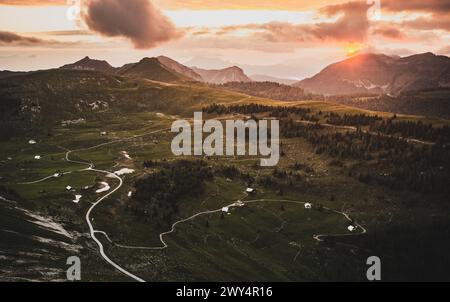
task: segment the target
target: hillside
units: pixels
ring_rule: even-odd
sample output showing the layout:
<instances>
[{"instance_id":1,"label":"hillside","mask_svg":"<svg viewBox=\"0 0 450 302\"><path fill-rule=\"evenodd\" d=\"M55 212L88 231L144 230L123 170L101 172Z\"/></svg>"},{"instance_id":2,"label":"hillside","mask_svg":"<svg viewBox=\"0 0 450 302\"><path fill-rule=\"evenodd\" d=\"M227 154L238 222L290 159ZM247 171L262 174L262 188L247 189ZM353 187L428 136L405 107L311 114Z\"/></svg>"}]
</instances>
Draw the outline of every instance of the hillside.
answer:
<instances>
[{"instance_id":1,"label":"hillside","mask_svg":"<svg viewBox=\"0 0 450 302\"><path fill-rule=\"evenodd\" d=\"M304 80L294 85L311 92L327 95L340 95L366 93L397 95L409 91L450 87L450 58L443 56L437 56L431 53L426 53L402 58L398 57L392 57L380 54L364 54L356 56L341 62L330 65L313 77Z\"/></svg>"},{"instance_id":2,"label":"hillside","mask_svg":"<svg viewBox=\"0 0 450 302\"><path fill-rule=\"evenodd\" d=\"M184 75L184 76L196 81L203 82L203 78L200 75L190 68L170 58L164 56L161 56L157 57L158 61L167 68L180 74Z\"/></svg>"},{"instance_id":3,"label":"hillside","mask_svg":"<svg viewBox=\"0 0 450 302\"><path fill-rule=\"evenodd\" d=\"M60 69L36 72L20 76L0 79L0 116L1 138L10 137L20 133L45 131L64 121L91 120L99 120L110 115L123 114L145 110L162 112L170 114L180 114L201 108L204 104L234 102L242 99L242 94L210 88L203 85L186 84L186 82L168 85L163 83L145 81L144 77L167 81L181 79L165 69L156 60L145 60L141 63L124 72L127 77L82 70L66 70ZM155 71L159 70L158 77L153 77L148 68Z\"/></svg>"},{"instance_id":4,"label":"hillside","mask_svg":"<svg viewBox=\"0 0 450 302\"><path fill-rule=\"evenodd\" d=\"M314 98L318 99L318 97L306 92L302 89L298 87L290 86L277 83L273 82L229 82L224 84L215 86L222 89L224 89L244 93L253 96L270 99L282 101L312 100Z\"/></svg>"}]
</instances>

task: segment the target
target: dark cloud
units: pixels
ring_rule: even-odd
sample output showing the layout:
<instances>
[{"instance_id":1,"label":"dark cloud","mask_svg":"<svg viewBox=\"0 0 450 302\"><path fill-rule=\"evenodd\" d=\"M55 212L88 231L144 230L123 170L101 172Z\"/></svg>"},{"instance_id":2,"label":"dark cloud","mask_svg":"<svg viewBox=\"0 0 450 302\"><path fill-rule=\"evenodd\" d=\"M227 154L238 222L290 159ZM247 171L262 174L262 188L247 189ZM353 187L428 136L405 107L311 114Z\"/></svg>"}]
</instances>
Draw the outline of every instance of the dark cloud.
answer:
<instances>
[{"instance_id":1,"label":"dark cloud","mask_svg":"<svg viewBox=\"0 0 450 302\"><path fill-rule=\"evenodd\" d=\"M16 33L4 31L0 31L0 46L7 46L5 45L14 46L39 47L42 46L44 47L55 48L66 47L64 46L74 45L75 43L57 41L55 40L47 40L39 38L21 35Z\"/></svg>"},{"instance_id":2,"label":"dark cloud","mask_svg":"<svg viewBox=\"0 0 450 302\"><path fill-rule=\"evenodd\" d=\"M329 39L353 41L364 41L367 37L370 26L370 21L368 18L368 11L372 5L359 1L354 1L336 5L326 6L318 11L330 17L341 15L335 23L321 23L315 26L314 32L316 36L322 39Z\"/></svg>"},{"instance_id":3,"label":"dark cloud","mask_svg":"<svg viewBox=\"0 0 450 302\"><path fill-rule=\"evenodd\" d=\"M148 0L92 0L87 3L83 14L83 18L89 29L109 37L124 37L130 40L136 48L144 49L154 47L164 42L180 38L183 34L165 15Z\"/></svg>"},{"instance_id":4,"label":"dark cloud","mask_svg":"<svg viewBox=\"0 0 450 302\"><path fill-rule=\"evenodd\" d=\"M42 39L31 37L22 36L18 34L10 32L2 31L0 31L0 44L16 44L25 45L42 44L44 41Z\"/></svg>"},{"instance_id":5,"label":"dark cloud","mask_svg":"<svg viewBox=\"0 0 450 302\"><path fill-rule=\"evenodd\" d=\"M406 21L401 23L402 27L418 30L432 30L439 29L447 31L450 31L450 0L410 0L406 1L390 0L383 0L382 5L383 10L394 12L410 12L421 13L423 15L413 20Z\"/></svg>"},{"instance_id":6,"label":"dark cloud","mask_svg":"<svg viewBox=\"0 0 450 302\"><path fill-rule=\"evenodd\" d=\"M436 14L450 14L450 0L407 0L403 1L399 0L382 0L382 8L389 11L398 12L424 12Z\"/></svg>"}]
</instances>

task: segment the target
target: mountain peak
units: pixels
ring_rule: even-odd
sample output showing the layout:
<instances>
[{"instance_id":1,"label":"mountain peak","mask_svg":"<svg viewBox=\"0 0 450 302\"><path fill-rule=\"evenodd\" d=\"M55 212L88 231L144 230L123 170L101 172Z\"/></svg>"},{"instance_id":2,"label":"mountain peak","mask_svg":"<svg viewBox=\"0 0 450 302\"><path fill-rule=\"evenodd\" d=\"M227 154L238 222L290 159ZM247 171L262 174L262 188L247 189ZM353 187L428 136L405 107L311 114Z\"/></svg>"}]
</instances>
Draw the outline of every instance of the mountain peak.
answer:
<instances>
[{"instance_id":1,"label":"mountain peak","mask_svg":"<svg viewBox=\"0 0 450 302\"><path fill-rule=\"evenodd\" d=\"M422 54L423 56L436 57L436 54L435 54L431 52L427 52Z\"/></svg>"},{"instance_id":2,"label":"mountain peak","mask_svg":"<svg viewBox=\"0 0 450 302\"><path fill-rule=\"evenodd\" d=\"M231 66L233 67L226 68L226 70L230 70L238 72L242 72L242 73L244 72L243 69L237 66Z\"/></svg>"},{"instance_id":3,"label":"mountain peak","mask_svg":"<svg viewBox=\"0 0 450 302\"><path fill-rule=\"evenodd\" d=\"M153 57L146 57L142 58L139 62L140 63L154 63L158 62L159 63L158 59Z\"/></svg>"},{"instance_id":4,"label":"mountain peak","mask_svg":"<svg viewBox=\"0 0 450 302\"><path fill-rule=\"evenodd\" d=\"M82 59L72 64L68 64L61 67L59 68L61 69L78 70L85 70L96 71L110 74L115 73L115 68L110 65L107 61L96 60L92 59L88 56L87 56Z\"/></svg>"},{"instance_id":5,"label":"mountain peak","mask_svg":"<svg viewBox=\"0 0 450 302\"><path fill-rule=\"evenodd\" d=\"M253 81L244 73L244 70L237 66L233 66L227 68L215 70L209 70L197 68L193 68L195 72L201 75L205 82L215 84L222 84L230 82L249 82Z\"/></svg>"},{"instance_id":6,"label":"mountain peak","mask_svg":"<svg viewBox=\"0 0 450 302\"><path fill-rule=\"evenodd\" d=\"M168 67L162 63L158 58L154 57L145 57L137 63L132 64L128 64L119 69L118 74L129 77L136 78L141 78L155 81L166 82L174 82L179 81L192 80L172 68Z\"/></svg>"},{"instance_id":7,"label":"mountain peak","mask_svg":"<svg viewBox=\"0 0 450 302\"><path fill-rule=\"evenodd\" d=\"M176 61L174 60L169 57L162 55L161 55L156 58L158 59L165 60Z\"/></svg>"}]
</instances>

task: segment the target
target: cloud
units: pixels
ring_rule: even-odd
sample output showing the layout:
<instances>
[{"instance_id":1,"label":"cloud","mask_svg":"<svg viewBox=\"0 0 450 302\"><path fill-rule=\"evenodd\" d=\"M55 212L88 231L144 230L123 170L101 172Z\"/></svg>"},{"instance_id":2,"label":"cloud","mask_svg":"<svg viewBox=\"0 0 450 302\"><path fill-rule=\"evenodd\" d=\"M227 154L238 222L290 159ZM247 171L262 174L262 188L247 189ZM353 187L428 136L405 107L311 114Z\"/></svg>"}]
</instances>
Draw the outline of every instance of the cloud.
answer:
<instances>
[{"instance_id":1,"label":"cloud","mask_svg":"<svg viewBox=\"0 0 450 302\"><path fill-rule=\"evenodd\" d=\"M429 0L425 1L421 0L410 0L406 1L390 0L384 0L382 3L382 8L387 11L394 12L411 12L420 13L421 15L415 19L402 22L401 25L410 29L423 30L434 30L439 29L447 31L450 31L450 0Z\"/></svg>"},{"instance_id":2,"label":"cloud","mask_svg":"<svg viewBox=\"0 0 450 302\"><path fill-rule=\"evenodd\" d=\"M405 1L393 0L382 0L382 8L386 10L396 12L423 12L437 14L446 14L450 13L450 1L446 0L409 0Z\"/></svg>"},{"instance_id":3,"label":"cloud","mask_svg":"<svg viewBox=\"0 0 450 302\"><path fill-rule=\"evenodd\" d=\"M319 14L329 18L334 17L338 18L333 22L323 22L312 24L295 24L284 22L272 22L264 24L251 24L240 26L231 26L223 27L219 33L221 35L235 31L244 30L252 30L257 32L255 34L271 42L321 42L325 41L338 42L362 42L366 40L368 36L370 27L370 21L368 17L368 11L371 6L363 2L348 2L342 4L327 6L320 9Z\"/></svg>"},{"instance_id":4,"label":"cloud","mask_svg":"<svg viewBox=\"0 0 450 302\"><path fill-rule=\"evenodd\" d=\"M384 23L386 24L379 25L374 28L371 33L371 34L383 37L388 39L395 40L402 40L406 39L406 35L405 34L399 27L389 23Z\"/></svg>"},{"instance_id":5,"label":"cloud","mask_svg":"<svg viewBox=\"0 0 450 302\"><path fill-rule=\"evenodd\" d=\"M16 33L5 31L0 31L0 46L18 46L35 47L39 47L43 46L47 47L54 48L64 47L69 45L73 45L74 43L55 41L57 40L48 40L32 37L20 35Z\"/></svg>"},{"instance_id":6,"label":"cloud","mask_svg":"<svg viewBox=\"0 0 450 302\"><path fill-rule=\"evenodd\" d=\"M285 0L281 1L265 0L242 0L238 1L234 0L156 0L153 2L164 9L173 10L182 10L186 9L201 10L241 9L255 9L259 10L263 9L270 10L288 10L297 11L315 7L318 5L310 0ZM67 5L67 0L0 0L0 4L11 5L33 6L56 5ZM342 2L342 0L328 0L327 2L337 3L338 2ZM127 0L122 1L127 2Z\"/></svg>"},{"instance_id":7,"label":"cloud","mask_svg":"<svg viewBox=\"0 0 450 302\"><path fill-rule=\"evenodd\" d=\"M124 37L130 40L136 48L141 49L151 48L165 42L180 38L183 34L182 30L177 29L173 23L158 9L148 0L91 0L86 5L83 15L83 19L89 29L108 37Z\"/></svg>"},{"instance_id":8,"label":"cloud","mask_svg":"<svg viewBox=\"0 0 450 302\"><path fill-rule=\"evenodd\" d=\"M318 24L315 30L315 34L320 38L327 39L358 41L364 41L367 37L370 26L370 21L368 18L368 11L371 5L361 1L355 1L353 2L349 2L342 4L327 6L318 11L330 17L342 14L335 23L324 23Z\"/></svg>"},{"instance_id":9,"label":"cloud","mask_svg":"<svg viewBox=\"0 0 450 302\"><path fill-rule=\"evenodd\" d=\"M404 26L412 29L423 30L434 30L439 29L447 31L450 31L450 12L448 15L441 17L436 16L426 17L419 17L413 20L406 21L401 24Z\"/></svg>"},{"instance_id":10,"label":"cloud","mask_svg":"<svg viewBox=\"0 0 450 302\"><path fill-rule=\"evenodd\" d=\"M44 41L42 40L37 38L31 37L27 37L16 34L11 32L1 31L0 34L0 43L6 44L17 43L25 44L29 45L34 44L40 44Z\"/></svg>"}]
</instances>

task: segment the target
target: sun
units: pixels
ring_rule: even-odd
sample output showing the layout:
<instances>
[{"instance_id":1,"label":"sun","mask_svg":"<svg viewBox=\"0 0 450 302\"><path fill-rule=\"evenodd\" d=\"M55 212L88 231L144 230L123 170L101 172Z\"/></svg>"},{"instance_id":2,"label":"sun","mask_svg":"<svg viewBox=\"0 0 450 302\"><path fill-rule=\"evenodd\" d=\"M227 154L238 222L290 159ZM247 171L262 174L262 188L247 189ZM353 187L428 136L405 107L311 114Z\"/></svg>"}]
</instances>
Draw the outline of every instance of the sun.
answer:
<instances>
[{"instance_id":1,"label":"sun","mask_svg":"<svg viewBox=\"0 0 450 302\"><path fill-rule=\"evenodd\" d=\"M348 44L345 48L346 55L349 57L357 55L360 51L361 50L360 45L351 43L353 44Z\"/></svg>"}]
</instances>

